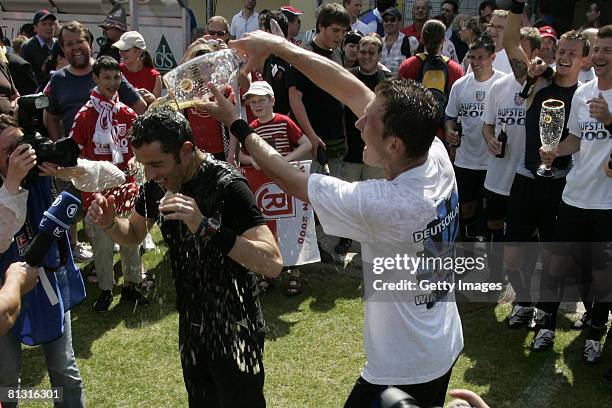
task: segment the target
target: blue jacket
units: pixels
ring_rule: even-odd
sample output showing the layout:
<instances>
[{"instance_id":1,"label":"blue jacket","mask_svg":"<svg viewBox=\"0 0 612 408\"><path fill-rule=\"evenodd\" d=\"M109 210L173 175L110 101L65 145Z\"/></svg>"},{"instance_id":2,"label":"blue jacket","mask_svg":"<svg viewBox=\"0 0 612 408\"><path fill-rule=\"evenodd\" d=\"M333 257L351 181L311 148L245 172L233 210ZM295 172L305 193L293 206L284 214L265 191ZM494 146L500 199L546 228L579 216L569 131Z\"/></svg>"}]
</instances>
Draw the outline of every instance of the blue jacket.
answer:
<instances>
[{"instance_id":1,"label":"blue jacket","mask_svg":"<svg viewBox=\"0 0 612 408\"><path fill-rule=\"evenodd\" d=\"M64 331L64 314L85 299L85 287L79 270L73 261L67 234L67 231L63 239L67 252L66 260L62 266L57 242L51 246L43 262L45 273L52 289L59 301L53 306L40 280L32 291L22 297L21 313L12 329L13 334L23 343L31 346L48 343L60 337ZM23 256L31 238L36 235L44 211L48 209L53 200L51 186L51 179L47 177L38 177L37 182L28 188L28 194L26 222L15 236L10 248L0 255L0 279L4 281L4 275L9 265L15 262L23 261ZM26 224L30 226L30 234L28 234Z\"/></svg>"}]
</instances>

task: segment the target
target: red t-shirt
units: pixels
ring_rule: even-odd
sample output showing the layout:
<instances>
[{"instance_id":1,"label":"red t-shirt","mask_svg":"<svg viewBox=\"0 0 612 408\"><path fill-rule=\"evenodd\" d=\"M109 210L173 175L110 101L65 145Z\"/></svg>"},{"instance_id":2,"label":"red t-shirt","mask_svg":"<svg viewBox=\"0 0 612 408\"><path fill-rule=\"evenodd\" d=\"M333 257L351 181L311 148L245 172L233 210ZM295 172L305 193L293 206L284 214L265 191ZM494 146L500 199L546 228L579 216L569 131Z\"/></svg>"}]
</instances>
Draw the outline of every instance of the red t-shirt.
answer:
<instances>
[{"instance_id":1,"label":"red t-shirt","mask_svg":"<svg viewBox=\"0 0 612 408\"><path fill-rule=\"evenodd\" d=\"M156 69L152 68L144 67L140 70L136 72L132 72L128 70L124 63L120 63L120 67L121 71L127 80L133 87L138 89L143 88L151 92L154 90L157 78L161 75Z\"/></svg>"},{"instance_id":2,"label":"red t-shirt","mask_svg":"<svg viewBox=\"0 0 612 408\"><path fill-rule=\"evenodd\" d=\"M211 154L215 154L224 152L224 148L222 128L222 124L218 121L203 111L197 110L193 108L188 108L186 111L186 116L192 129L194 140L197 147Z\"/></svg>"},{"instance_id":3,"label":"red t-shirt","mask_svg":"<svg viewBox=\"0 0 612 408\"><path fill-rule=\"evenodd\" d=\"M285 156L293 151L303 133L296 123L292 119L285 115L275 113L273 119L262 124L259 119L255 119L250 125L260 137L273 147L283 156Z\"/></svg>"},{"instance_id":4,"label":"red t-shirt","mask_svg":"<svg viewBox=\"0 0 612 408\"><path fill-rule=\"evenodd\" d=\"M109 145L100 145L93 142L97 119L99 114L89 100L79 111L75 117L74 123L69 135L81 148L82 157L95 161L107 161L112 162L112 155ZM118 135L120 151L123 157L123 162L115 165L121 170L125 171L129 160L134 156L129 139L129 133L132 125L137 115L131 108L121 102L117 102L120 106L118 112L113 115L113 124ZM138 187L134 177L126 178L126 184L112 189L101 191L104 196L114 195L116 199L115 205L119 214L131 211L138 192ZM84 209L87 210L93 198L93 193L81 192Z\"/></svg>"},{"instance_id":5,"label":"red t-shirt","mask_svg":"<svg viewBox=\"0 0 612 408\"><path fill-rule=\"evenodd\" d=\"M408 79L418 80L420 68L423 61L417 56L413 56L401 62L398 72L398 77ZM448 71L449 75L448 80L448 87L449 91L457 80L463 76L463 69L459 64L452 60L448 60ZM438 137L443 140L445 139L444 130L440 128L437 133Z\"/></svg>"},{"instance_id":6,"label":"red t-shirt","mask_svg":"<svg viewBox=\"0 0 612 408\"><path fill-rule=\"evenodd\" d=\"M402 29L400 31L407 36L411 36L416 37L419 42L421 41L421 32L417 30L415 24L412 24L412 25L405 27Z\"/></svg>"}]
</instances>

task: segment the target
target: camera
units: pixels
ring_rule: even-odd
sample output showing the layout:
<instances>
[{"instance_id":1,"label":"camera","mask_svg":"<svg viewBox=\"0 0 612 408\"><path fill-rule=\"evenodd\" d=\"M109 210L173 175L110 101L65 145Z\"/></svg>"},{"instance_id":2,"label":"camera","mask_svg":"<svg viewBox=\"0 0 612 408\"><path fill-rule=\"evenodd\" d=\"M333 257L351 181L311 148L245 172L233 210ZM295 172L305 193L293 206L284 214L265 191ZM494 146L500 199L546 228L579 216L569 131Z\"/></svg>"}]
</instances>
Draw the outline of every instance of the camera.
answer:
<instances>
[{"instance_id":1,"label":"camera","mask_svg":"<svg viewBox=\"0 0 612 408\"><path fill-rule=\"evenodd\" d=\"M381 393L380 400L380 408L421 408L417 400L407 393L397 388L393 387L390 387Z\"/></svg>"},{"instance_id":2,"label":"camera","mask_svg":"<svg viewBox=\"0 0 612 408\"><path fill-rule=\"evenodd\" d=\"M40 123L41 110L49 106L48 97L43 93L22 96L18 100L18 122L24 133L18 144L29 144L35 150L37 158L37 164L48 162L57 164L64 167L69 167L76 166L80 151L79 147L70 137L60 139L55 142L49 140L38 132ZM35 181L38 175L38 169L33 167L23 181L25 185Z\"/></svg>"}]
</instances>

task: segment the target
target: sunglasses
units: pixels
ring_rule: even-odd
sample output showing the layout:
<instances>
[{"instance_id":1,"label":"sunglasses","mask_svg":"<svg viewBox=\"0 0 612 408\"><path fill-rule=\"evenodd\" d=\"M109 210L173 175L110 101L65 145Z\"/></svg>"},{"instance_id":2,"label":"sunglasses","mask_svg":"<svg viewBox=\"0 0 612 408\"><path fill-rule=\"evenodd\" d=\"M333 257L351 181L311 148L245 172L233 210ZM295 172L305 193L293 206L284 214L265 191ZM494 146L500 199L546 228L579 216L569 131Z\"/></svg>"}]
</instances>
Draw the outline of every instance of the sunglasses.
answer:
<instances>
[{"instance_id":1,"label":"sunglasses","mask_svg":"<svg viewBox=\"0 0 612 408\"><path fill-rule=\"evenodd\" d=\"M224 36L228 33L225 31L217 31L209 30L208 33L209 35L216 36Z\"/></svg>"}]
</instances>

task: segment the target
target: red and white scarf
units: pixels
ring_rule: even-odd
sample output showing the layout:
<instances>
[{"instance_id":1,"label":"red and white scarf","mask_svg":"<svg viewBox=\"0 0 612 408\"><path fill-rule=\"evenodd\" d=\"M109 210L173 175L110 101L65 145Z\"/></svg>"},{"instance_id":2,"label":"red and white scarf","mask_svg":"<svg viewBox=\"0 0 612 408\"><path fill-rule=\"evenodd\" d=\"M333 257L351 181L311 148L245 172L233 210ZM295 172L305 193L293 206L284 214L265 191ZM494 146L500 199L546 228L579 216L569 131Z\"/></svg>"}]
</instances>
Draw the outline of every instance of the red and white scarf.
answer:
<instances>
[{"instance_id":1,"label":"red and white scarf","mask_svg":"<svg viewBox=\"0 0 612 408\"><path fill-rule=\"evenodd\" d=\"M93 142L100 145L108 145L110 149L112 157L113 164L119 164L124 162L123 155L120 150L119 139L117 134L115 114L120 110L121 106L117 92L110 100L99 92L98 87L94 87L90 97L90 103L98 113L98 117L93 138Z\"/></svg>"}]
</instances>

